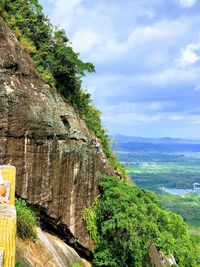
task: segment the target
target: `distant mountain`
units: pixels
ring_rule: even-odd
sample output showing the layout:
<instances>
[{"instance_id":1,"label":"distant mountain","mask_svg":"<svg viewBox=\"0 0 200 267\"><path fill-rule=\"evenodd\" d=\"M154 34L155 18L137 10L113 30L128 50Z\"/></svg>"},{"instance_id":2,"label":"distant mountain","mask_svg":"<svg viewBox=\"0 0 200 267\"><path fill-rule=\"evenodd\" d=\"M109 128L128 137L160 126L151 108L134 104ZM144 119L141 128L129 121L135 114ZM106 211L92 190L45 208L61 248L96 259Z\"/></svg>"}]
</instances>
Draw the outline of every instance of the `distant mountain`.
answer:
<instances>
[{"instance_id":1,"label":"distant mountain","mask_svg":"<svg viewBox=\"0 0 200 267\"><path fill-rule=\"evenodd\" d=\"M168 153L172 153L179 152L177 153L190 152L200 152L200 140L193 140L177 138L171 138L167 137L159 138L149 138L129 136L119 135L120 134L112 136L111 135L111 139L115 142L113 142L112 149L117 152L117 151L132 152L139 152L141 153L146 152L150 153L151 152Z\"/></svg>"},{"instance_id":2,"label":"distant mountain","mask_svg":"<svg viewBox=\"0 0 200 267\"><path fill-rule=\"evenodd\" d=\"M146 144L144 143L153 144L200 144L200 140L195 140L176 138L165 137L161 138L146 138L138 136L128 136L117 134L115 135L110 136L112 140L116 143L139 143Z\"/></svg>"},{"instance_id":3,"label":"distant mountain","mask_svg":"<svg viewBox=\"0 0 200 267\"><path fill-rule=\"evenodd\" d=\"M196 152L200 152L200 144L191 144L185 143L181 144L180 142L179 144L173 143L175 144L169 143L143 143L129 142L127 143L115 143L112 148L113 148L114 151L134 152L140 152L151 153L155 152L164 153L173 153Z\"/></svg>"}]
</instances>

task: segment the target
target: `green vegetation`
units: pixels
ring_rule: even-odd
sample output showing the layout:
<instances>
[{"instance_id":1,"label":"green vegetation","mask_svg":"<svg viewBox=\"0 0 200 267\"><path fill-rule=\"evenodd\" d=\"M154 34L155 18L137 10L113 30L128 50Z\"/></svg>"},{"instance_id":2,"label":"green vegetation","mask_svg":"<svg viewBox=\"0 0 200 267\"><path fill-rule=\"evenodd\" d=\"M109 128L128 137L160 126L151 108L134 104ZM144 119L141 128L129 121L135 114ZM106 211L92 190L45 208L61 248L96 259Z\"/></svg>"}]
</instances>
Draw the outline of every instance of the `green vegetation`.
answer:
<instances>
[{"instance_id":1,"label":"green vegetation","mask_svg":"<svg viewBox=\"0 0 200 267\"><path fill-rule=\"evenodd\" d=\"M199 248L200 251L200 227L196 227L190 226L189 232L191 237L191 239L194 245L195 243Z\"/></svg>"},{"instance_id":2,"label":"green vegetation","mask_svg":"<svg viewBox=\"0 0 200 267\"><path fill-rule=\"evenodd\" d=\"M162 187L184 189L184 188L192 190L194 182L199 182L200 172L200 154L197 152L185 152L181 154L177 153L170 154L166 153L155 153L148 151L149 152L138 153L120 154L119 157L125 161L125 166L127 167L127 171L132 177L135 183L140 186L154 191L158 194L158 198L163 208L173 211L183 216L184 219L192 229L200 227L200 195L192 193L182 196L168 194L159 189Z\"/></svg>"},{"instance_id":3,"label":"green vegetation","mask_svg":"<svg viewBox=\"0 0 200 267\"><path fill-rule=\"evenodd\" d=\"M34 241L35 241L36 237L36 228L37 224L36 221L36 217L32 210L31 209L27 207L27 205L25 201L21 199L17 199L16 198L15 203L17 214L17 234L20 238L25 239L30 239Z\"/></svg>"},{"instance_id":4,"label":"green vegetation","mask_svg":"<svg viewBox=\"0 0 200 267\"><path fill-rule=\"evenodd\" d=\"M154 191L159 192L160 187L176 188L183 189L192 189L193 183L198 182L200 175L200 157L199 153L194 153L188 152L183 154L175 153L171 154L159 153L146 152L140 153L135 152L133 153L119 154L119 159L124 162L127 169L127 173L131 176L133 180L137 185Z\"/></svg>"},{"instance_id":5,"label":"green vegetation","mask_svg":"<svg viewBox=\"0 0 200 267\"><path fill-rule=\"evenodd\" d=\"M98 204L98 199L93 203L92 207L86 208L85 209L83 213L83 219L85 222L87 226L87 228L90 234L92 239L97 243L99 240L97 225L97 215L95 209L95 208Z\"/></svg>"},{"instance_id":6,"label":"green vegetation","mask_svg":"<svg viewBox=\"0 0 200 267\"><path fill-rule=\"evenodd\" d=\"M78 263L74 263L69 266L71 267L80 267L82 266Z\"/></svg>"},{"instance_id":7,"label":"green vegetation","mask_svg":"<svg viewBox=\"0 0 200 267\"><path fill-rule=\"evenodd\" d=\"M200 175L200 166L182 165L169 163L165 163L157 165L133 164L126 164L128 170L128 174L132 176L133 179L139 186L147 188L154 191L158 191L160 187L176 188L183 189L193 189L193 183L198 182Z\"/></svg>"},{"instance_id":8,"label":"green vegetation","mask_svg":"<svg viewBox=\"0 0 200 267\"><path fill-rule=\"evenodd\" d=\"M161 193L163 194L158 194L158 197L159 201L163 208L173 211L181 215L188 224L189 226L189 232L193 243L197 244L200 248L200 195L199 195L195 193L191 193L181 196L173 195L165 193Z\"/></svg>"},{"instance_id":9,"label":"green vegetation","mask_svg":"<svg viewBox=\"0 0 200 267\"><path fill-rule=\"evenodd\" d=\"M139 267L148 265L147 249L150 242L154 242L156 246L161 247L165 254L173 253L180 267L185 266L198 267L200 263L196 236L193 237L193 244L187 233L187 228L181 217L169 211L165 211L160 208L155 198L154 194L138 188L114 177L108 177L100 184L101 196L91 208L85 210L84 217L91 235L96 243L93 262L95 266L124 267L128 266ZM78 53L74 52L67 36L64 30L57 27L53 27L48 19L44 14L38 0L2 0L0 7L0 14L20 41L25 49L33 59L34 63L44 82L56 87L59 93L72 104L77 111L85 120L90 130L100 139L103 150L113 167L125 177L125 173L123 168L109 149L110 141L105 130L101 124L101 112L92 105L90 94L81 89L81 80L86 72L94 72L94 66L90 63L81 61ZM28 209L24 200L16 200L17 216L17 228L19 237L35 239L36 235L35 229L36 223L36 218L32 211ZM159 175L162 168L158 170ZM75 267L77 264L71 265Z\"/></svg>"},{"instance_id":10,"label":"green vegetation","mask_svg":"<svg viewBox=\"0 0 200 267\"><path fill-rule=\"evenodd\" d=\"M88 214L87 219L93 227L88 228L92 236L97 236L93 262L95 267L102 266L116 267L141 266L148 266L148 257L147 248L151 242L162 249L167 256L171 253L175 256L178 266L199 266L200 260L197 250L198 246L192 243L187 232L187 226L183 221L182 217L171 212L162 210L158 204L153 193L138 188L132 184L127 184L115 177L106 177L100 185L101 197L92 208L91 206L92 211L86 210Z\"/></svg>"},{"instance_id":11,"label":"green vegetation","mask_svg":"<svg viewBox=\"0 0 200 267\"><path fill-rule=\"evenodd\" d=\"M168 210L171 210L181 215L188 224L192 227L200 227L200 195L194 193L190 193L183 196L172 195L170 194L165 193L163 194L159 194L158 199L159 197L159 202L161 203L162 207Z\"/></svg>"},{"instance_id":12,"label":"green vegetation","mask_svg":"<svg viewBox=\"0 0 200 267\"><path fill-rule=\"evenodd\" d=\"M42 75L44 81L52 85L56 85L57 89L61 92L61 94L79 107L83 98L88 96L81 95L81 82L80 78L87 72L94 72L94 66L90 63L84 63L79 58L79 54L74 52L64 30L52 26L48 19L44 14L41 6L38 0L1 0L0 14L21 42L25 49L32 57L38 70Z\"/></svg>"},{"instance_id":13,"label":"green vegetation","mask_svg":"<svg viewBox=\"0 0 200 267\"><path fill-rule=\"evenodd\" d=\"M87 72L94 72L95 69L92 63L84 62L79 58L79 54L72 49L71 44L64 30L58 27L53 27L48 18L44 15L42 7L37 0L2 0L0 6L0 16L3 17L7 24L11 29L20 41L24 48L31 56L39 73L44 82L56 87L59 93L70 102L83 118L91 131L98 137L101 142L104 153L114 167L124 175L124 169L118 162L109 147L110 141L105 129L103 129L101 122L101 113L97 108L92 105L91 96L81 88L82 78Z\"/></svg>"},{"instance_id":14,"label":"green vegetation","mask_svg":"<svg viewBox=\"0 0 200 267\"><path fill-rule=\"evenodd\" d=\"M159 152L152 151L148 148L148 144L145 145L147 151L137 151L119 154L120 160L124 162L127 168L127 172L131 175L134 182L141 187L155 191L157 194L159 202L163 208L180 214L189 225L189 233L193 244L200 250L200 195L195 193L190 193L182 196L178 195L173 195L166 193L162 190L159 189L162 187L184 189L192 189L192 184L195 182L199 182L200 173L200 169L199 165L200 161L200 156L199 152L189 152L189 151L182 153L173 151L173 153Z\"/></svg>"}]
</instances>

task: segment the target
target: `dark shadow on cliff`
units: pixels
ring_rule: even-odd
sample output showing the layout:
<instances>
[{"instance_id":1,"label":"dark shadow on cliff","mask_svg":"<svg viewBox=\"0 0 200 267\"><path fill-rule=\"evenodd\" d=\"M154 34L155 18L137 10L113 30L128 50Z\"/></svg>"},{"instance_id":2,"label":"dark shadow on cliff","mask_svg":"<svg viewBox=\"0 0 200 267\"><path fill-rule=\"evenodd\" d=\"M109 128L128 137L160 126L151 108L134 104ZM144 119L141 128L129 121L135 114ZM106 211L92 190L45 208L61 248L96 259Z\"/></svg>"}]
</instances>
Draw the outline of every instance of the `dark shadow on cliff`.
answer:
<instances>
[{"instance_id":1,"label":"dark shadow on cliff","mask_svg":"<svg viewBox=\"0 0 200 267\"><path fill-rule=\"evenodd\" d=\"M93 260L92 259L92 252L88 249L82 245L80 243L78 239L72 234L70 230L66 225L67 224L62 223L61 218L53 218L48 215L45 208L37 205L30 205L31 209L35 212L39 220L39 223L42 230L54 235L55 235L65 242L68 245L75 249L79 256L89 261Z\"/></svg>"}]
</instances>

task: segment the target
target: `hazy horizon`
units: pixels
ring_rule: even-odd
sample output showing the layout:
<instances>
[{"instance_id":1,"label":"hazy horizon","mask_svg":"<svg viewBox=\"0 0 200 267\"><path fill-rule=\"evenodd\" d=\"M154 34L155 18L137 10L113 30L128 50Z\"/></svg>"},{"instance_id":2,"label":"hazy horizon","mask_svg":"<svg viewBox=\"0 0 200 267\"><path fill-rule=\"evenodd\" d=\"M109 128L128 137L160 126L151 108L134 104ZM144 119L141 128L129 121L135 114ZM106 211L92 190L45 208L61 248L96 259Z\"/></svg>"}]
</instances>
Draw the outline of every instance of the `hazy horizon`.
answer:
<instances>
[{"instance_id":1,"label":"hazy horizon","mask_svg":"<svg viewBox=\"0 0 200 267\"><path fill-rule=\"evenodd\" d=\"M147 136L129 135L118 133L114 133L116 134L109 134L109 136L118 136L129 137L138 138L153 139L166 139L164 138L168 139L166 138L173 139L189 140L193 140L200 141L200 137L196 138L188 137L178 137L162 136L157 137L153 136Z\"/></svg>"}]
</instances>

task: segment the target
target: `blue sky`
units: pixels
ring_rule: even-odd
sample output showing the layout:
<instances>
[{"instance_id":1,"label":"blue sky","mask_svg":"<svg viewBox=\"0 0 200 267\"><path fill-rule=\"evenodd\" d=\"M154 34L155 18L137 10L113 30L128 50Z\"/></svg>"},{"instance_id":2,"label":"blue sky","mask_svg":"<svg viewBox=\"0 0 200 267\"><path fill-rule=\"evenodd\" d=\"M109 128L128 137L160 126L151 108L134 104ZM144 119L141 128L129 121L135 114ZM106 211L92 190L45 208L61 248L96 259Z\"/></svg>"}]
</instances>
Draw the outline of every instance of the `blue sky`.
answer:
<instances>
[{"instance_id":1,"label":"blue sky","mask_svg":"<svg viewBox=\"0 0 200 267\"><path fill-rule=\"evenodd\" d=\"M83 84L84 88L90 92L95 104L102 112L102 118L103 124L110 134L120 133L128 135L150 137L161 137L165 136L178 137L200 138L200 0L89 0L40 0L45 12L50 18L54 25L59 25L66 30L75 51L79 52L81 59L94 63L97 73L87 75Z\"/></svg>"}]
</instances>

